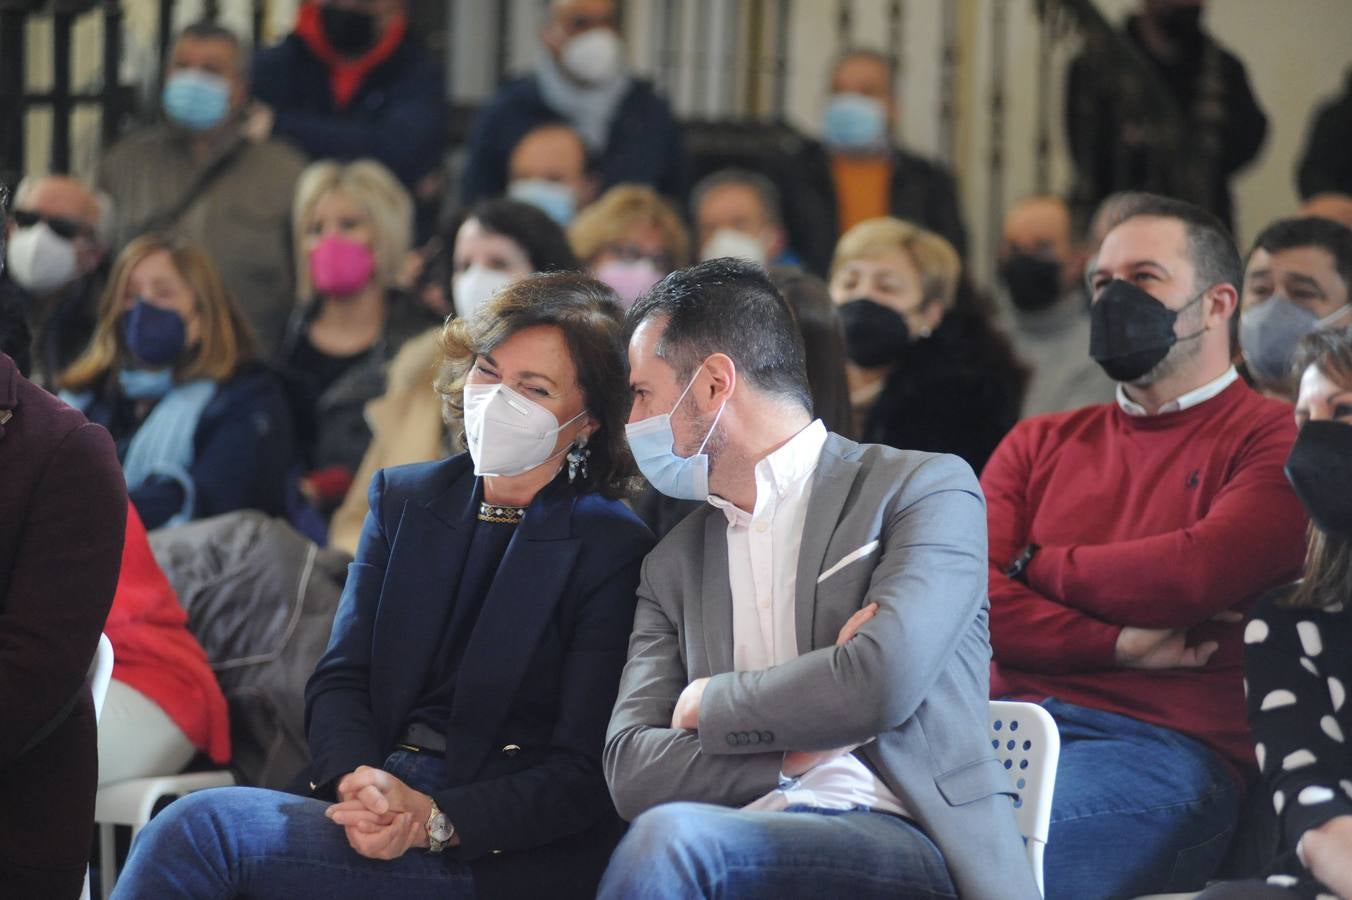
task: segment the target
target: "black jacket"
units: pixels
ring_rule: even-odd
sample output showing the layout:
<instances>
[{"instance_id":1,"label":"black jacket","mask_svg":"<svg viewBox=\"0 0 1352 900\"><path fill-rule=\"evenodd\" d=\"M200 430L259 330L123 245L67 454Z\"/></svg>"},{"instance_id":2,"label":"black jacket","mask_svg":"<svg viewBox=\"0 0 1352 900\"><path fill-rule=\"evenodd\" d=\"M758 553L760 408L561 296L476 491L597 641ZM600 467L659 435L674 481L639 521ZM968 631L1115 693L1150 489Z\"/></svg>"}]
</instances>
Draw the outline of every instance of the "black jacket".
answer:
<instances>
[{"instance_id":1,"label":"black jacket","mask_svg":"<svg viewBox=\"0 0 1352 900\"><path fill-rule=\"evenodd\" d=\"M1352 195L1352 135L1352 72L1349 72L1347 83L1341 96L1321 107L1313 120L1298 171L1298 181L1300 194L1303 200L1320 193L1339 193Z\"/></svg>"},{"instance_id":2,"label":"black jacket","mask_svg":"<svg viewBox=\"0 0 1352 900\"><path fill-rule=\"evenodd\" d=\"M966 256L966 231L960 212L956 186L952 175L939 165L898 147L892 149L893 172L889 190L889 214L921 226L940 235L950 242L961 256ZM840 233L836 193L829 152L820 142L806 142L800 161L804 179L803 188L815 192L822 200L821 206L827 213L809 247L797 248L805 260L818 255L822 246L828 247L827 261Z\"/></svg>"},{"instance_id":3,"label":"black jacket","mask_svg":"<svg viewBox=\"0 0 1352 900\"><path fill-rule=\"evenodd\" d=\"M1073 60L1067 74L1065 110L1068 143L1078 171L1077 200L1088 214L1110 193L1125 190L1146 190L1190 200L1215 213L1229 226L1233 217L1230 177L1257 156L1266 136L1268 120L1253 94L1242 62L1207 36L1200 47L1169 62L1154 59L1137 36L1138 18L1129 19L1123 38L1138 51L1130 58L1145 60L1146 70L1125 63L1122 53L1087 51ZM1160 85L1172 101L1164 104L1151 91L1150 84ZM1143 135L1136 144L1133 134Z\"/></svg>"},{"instance_id":4,"label":"black jacket","mask_svg":"<svg viewBox=\"0 0 1352 900\"><path fill-rule=\"evenodd\" d=\"M1018 422L1028 373L1013 356L1007 340L978 318L951 311L930 337L907 344L862 426L860 442L883 444L902 449L951 453L963 457L978 475L1001 439Z\"/></svg>"}]
</instances>

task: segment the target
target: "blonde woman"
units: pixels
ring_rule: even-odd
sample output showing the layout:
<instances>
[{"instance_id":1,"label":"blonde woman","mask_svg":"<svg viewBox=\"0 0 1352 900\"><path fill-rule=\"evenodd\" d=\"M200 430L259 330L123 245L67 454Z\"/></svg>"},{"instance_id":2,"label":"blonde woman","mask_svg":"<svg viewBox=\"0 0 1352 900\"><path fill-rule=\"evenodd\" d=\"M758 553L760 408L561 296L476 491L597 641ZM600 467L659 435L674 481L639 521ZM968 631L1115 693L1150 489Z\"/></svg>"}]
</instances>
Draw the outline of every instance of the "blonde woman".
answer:
<instances>
[{"instance_id":1,"label":"blonde woman","mask_svg":"<svg viewBox=\"0 0 1352 900\"><path fill-rule=\"evenodd\" d=\"M366 403L384 392L386 365L405 341L437 323L439 319L394 286L410 249L414 207L407 192L387 169L372 160L347 163L323 160L308 167L299 180L293 211L298 306L283 346L282 356L305 472L300 489L322 511L327 512L341 500L371 438L362 413Z\"/></svg>"},{"instance_id":2,"label":"blonde woman","mask_svg":"<svg viewBox=\"0 0 1352 900\"><path fill-rule=\"evenodd\" d=\"M281 514L286 472L292 461L292 433L284 397L276 380L257 361L256 339L204 250L193 244L153 235L135 238L118 256L101 302L92 343L58 379L64 399L110 431L115 440L130 496L148 529L247 508Z\"/></svg>"},{"instance_id":3,"label":"blonde woman","mask_svg":"<svg viewBox=\"0 0 1352 900\"><path fill-rule=\"evenodd\" d=\"M597 201L581 211L568 230L568 237L574 253L595 277L615 290L623 307L627 309L639 295L667 274L690 263L690 236L684 224L672 205L649 187L623 183L611 188Z\"/></svg>"},{"instance_id":4,"label":"blonde woman","mask_svg":"<svg viewBox=\"0 0 1352 900\"><path fill-rule=\"evenodd\" d=\"M1008 340L993 327L983 310L959 302L964 289L960 258L948 240L909 222L884 216L859 223L839 238L832 263L829 289L844 326L851 405L861 441L908 449L958 454L978 473L1004 434L1018 421L1027 371L1014 356Z\"/></svg>"}]
</instances>

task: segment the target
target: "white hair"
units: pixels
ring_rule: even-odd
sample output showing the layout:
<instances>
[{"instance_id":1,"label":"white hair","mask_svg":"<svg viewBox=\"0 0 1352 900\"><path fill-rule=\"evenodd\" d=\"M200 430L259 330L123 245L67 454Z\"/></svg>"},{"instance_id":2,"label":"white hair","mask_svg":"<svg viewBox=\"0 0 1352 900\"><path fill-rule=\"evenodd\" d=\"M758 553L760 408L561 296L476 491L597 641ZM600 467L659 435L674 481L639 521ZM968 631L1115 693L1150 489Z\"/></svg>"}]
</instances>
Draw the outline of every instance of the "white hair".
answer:
<instances>
[{"instance_id":1,"label":"white hair","mask_svg":"<svg viewBox=\"0 0 1352 900\"><path fill-rule=\"evenodd\" d=\"M26 199L32 195L43 180L52 177L67 177L74 181L90 194L95 203L98 218L94 224L95 237L99 245L106 248L112 245L114 230L115 204L110 195L103 191L91 188L83 182L70 176L55 176L48 174L24 176L19 182L14 192L11 206L16 209L24 206Z\"/></svg>"}]
</instances>

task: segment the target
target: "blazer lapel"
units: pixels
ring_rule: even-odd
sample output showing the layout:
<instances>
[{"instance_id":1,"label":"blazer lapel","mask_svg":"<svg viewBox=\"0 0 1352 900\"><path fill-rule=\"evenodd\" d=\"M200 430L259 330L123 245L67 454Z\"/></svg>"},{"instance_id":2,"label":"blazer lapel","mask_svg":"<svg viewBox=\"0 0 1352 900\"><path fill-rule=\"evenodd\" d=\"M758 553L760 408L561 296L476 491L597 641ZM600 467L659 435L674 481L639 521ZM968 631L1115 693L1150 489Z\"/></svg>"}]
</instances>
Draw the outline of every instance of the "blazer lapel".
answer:
<instances>
[{"instance_id":1,"label":"blazer lapel","mask_svg":"<svg viewBox=\"0 0 1352 900\"><path fill-rule=\"evenodd\" d=\"M729 572L726 516L719 510L714 509L706 514L705 522L701 594L686 605L688 609L693 606L701 617L701 627L709 674L716 674L733 670L733 622L732 599Z\"/></svg>"},{"instance_id":2,"label":"blazer lapel","mask_svg":"<svg viewBox=\"0 0 1352 900\"><path fill-rule=\"evenodd\" d=\"M447 772L452 779L473 777L509 709L516 690L537 649L539 640L562 598L580 548L580 541L571 536L573 496L566 491L546 489L532 503L503 557L465 651L452 701L447 749Z\"/></svg>"},{"instance_id":3,"label":"blazer lapel","mask_svg":"<svg viewBox=\"0 0 1352 900\"><path fill-rule=\"evenodd\" d=\"M861 464L844 458L838 452L838 439L832 435L823 449L814 478L800 546L796 578L795 603L795 627L798 654L814 649L813 641L817 578L823 567L827 550L840 518L843 508Z\"/></svg>"},{"instance_id":4,"label":"blazer lapel","mask_svg":"<svg viewBox=\"0 0 1352 900\"><path fill-rule=\"evenodd\" d=\"M380 686L373 685L373 694L387 700L386 716L397 730L425 687L422 679L431 668L440 637L444 632L454 600L458 573L462 570L472 534L469 517L474 505L476 479L467 473L455 479L447 491L425 505L407 502L399 521L381 595L380 646L373 651L374 658L391 661Z\"/></svg>"}]
</instances>

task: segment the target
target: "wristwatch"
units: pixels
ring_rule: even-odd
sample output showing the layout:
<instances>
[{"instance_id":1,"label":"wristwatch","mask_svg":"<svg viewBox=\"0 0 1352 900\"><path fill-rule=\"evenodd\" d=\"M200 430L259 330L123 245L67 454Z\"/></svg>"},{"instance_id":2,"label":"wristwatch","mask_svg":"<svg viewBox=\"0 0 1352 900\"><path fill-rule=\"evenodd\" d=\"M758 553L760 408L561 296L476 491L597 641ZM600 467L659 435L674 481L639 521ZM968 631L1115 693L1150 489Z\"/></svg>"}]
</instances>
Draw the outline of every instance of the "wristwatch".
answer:
<instances>
[{"instance_id":1,"label":"wristwatch","mask_svg":"<svg viewBox=\"0 0 1352 900\"><path fill-rule=\"evenodd\" d=\"M1026 571L1034 556L1040 548L1040 545L1029 543L1021 553L1005 570L1004 574L1014 580L1026 583Z\"/></svg>"},{"instance_id":2,"label":"wristwatch","mask_svg":"<svg viewBox=\"0 0 1352 900\"><path fill-rule=\"evenodd\" d=\"M436 853L442 852L455 834L455 829L453 825L439 808L434 800L430 800L431 804L431 811L425 825L429 843L428 848L429 852Z\"/></svg>"}]
</instances>

